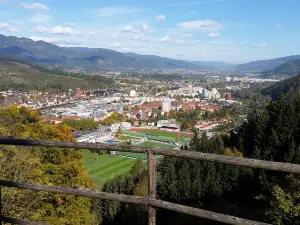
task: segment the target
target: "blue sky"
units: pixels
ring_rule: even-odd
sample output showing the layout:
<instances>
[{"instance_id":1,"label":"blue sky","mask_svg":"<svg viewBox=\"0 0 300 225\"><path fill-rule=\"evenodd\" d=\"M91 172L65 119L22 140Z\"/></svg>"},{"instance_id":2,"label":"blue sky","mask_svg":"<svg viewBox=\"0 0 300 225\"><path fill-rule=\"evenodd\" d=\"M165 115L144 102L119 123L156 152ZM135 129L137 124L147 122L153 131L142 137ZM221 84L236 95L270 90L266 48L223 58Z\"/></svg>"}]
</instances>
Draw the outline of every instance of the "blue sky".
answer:
<instances>
[{"instance_id":1,"label":"blue sky","mask_svg":"<svg viewBox=\"0 0 300 225\"><path fill-rule=\"evenodd\" d=\"M296 54L300 54L299 28L300 20L298 13L300 6L300 0L153 0L149 1L133 0L109 0L105 1L97 0L42 0L38 1L0 0L0 34L9 35L47 41L60 46L64 46L108 48L123 52L133 52L141 54L152 54L185 60L210 61L222 61L232 63L239 63L262 59L266 59Z\"/></svg>"}]
</instances>

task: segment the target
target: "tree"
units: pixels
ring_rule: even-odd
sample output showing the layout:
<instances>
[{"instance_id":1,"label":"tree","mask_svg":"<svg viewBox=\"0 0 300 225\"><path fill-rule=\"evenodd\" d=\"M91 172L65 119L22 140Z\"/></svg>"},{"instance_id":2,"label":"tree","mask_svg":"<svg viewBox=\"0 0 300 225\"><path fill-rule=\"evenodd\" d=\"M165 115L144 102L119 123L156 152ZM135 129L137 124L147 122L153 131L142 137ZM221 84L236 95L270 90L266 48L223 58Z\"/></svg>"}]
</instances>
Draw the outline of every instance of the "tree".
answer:
<instances>
[{"instance_id":1,"label":"tree","mask_svg":"<svg viewBox=\"0 0 300 225\"><path fill-rule=\"evenodd\" d=\"M6 180L35 183L46 185L68 187L92 188L96 187L89 178L83 166L82 155L80 151L76 150L69 150L51 147L50 148L36 147L25 148L6 146L1 146L0 156L0 179ZM18 217L49 224L94 224L98 222L93 221L94 215L92 204L90 199L60 194L53 194L45 192L39 192L7 188L3 188L2 191L3 214L11 217ZM10 108L0 110L0 133L2 137L8 137L29 139L46 140L75 141L69 127L62 125L55 125L45 124L39 117L39 112L23 107L8 107Z\"/></svg>"},{"instance_id":2,"label":"tree","mask_svg":"<svg viewBox=\"0 0 300 225\"><path fill-rule=\"evenodd\" d=\"M111 114L112 115L106 118L102 121L102 124L106 126L110 126L115 123L124 122L125 120L124 116L123 115L118 113L119 112L114 112Z\"/></svg>"},{"instance_id":3,"label":"tree","mask_svg":"<svg viewBox=\"0 0 300 225\"><path fill-rule=\"evenodd\" d=\"M2 105L4 103L5 99L6 98L2 95L0 95L0 105Z\"/></svg>"},{"instance_id":4,"label":"tree","mask_svg":"<svg viewBox=\"0 0 300 225\"><path fill-rule=\"evenodd\" d=\"M124 111L128 111L129 109L130 108L126 105L124 105L123 108Z\"/></svg>"},{"instance_id":5,"label":"tree","mask_svg":"<svg viewBox=\"0 0 300 225\"><path fill-rule=\"evenodd\" d=\"M69 126L74 130L80 131L95 130L99 128L99 126L98 122L97 122L92 119L81 119L79 120L64 120L63 124L65 124Z\"/></svg>"},{"instance_id":6,"label":"tree","mask_svg":"<svg viewBox=\"0 0 300 225\"><path fill-rule=\"evenodd\" d=\"M115 135L116 138L120 138L123 134L123 132L121 126L120 126L117 131Z\"/></svg>"}]
</instances>

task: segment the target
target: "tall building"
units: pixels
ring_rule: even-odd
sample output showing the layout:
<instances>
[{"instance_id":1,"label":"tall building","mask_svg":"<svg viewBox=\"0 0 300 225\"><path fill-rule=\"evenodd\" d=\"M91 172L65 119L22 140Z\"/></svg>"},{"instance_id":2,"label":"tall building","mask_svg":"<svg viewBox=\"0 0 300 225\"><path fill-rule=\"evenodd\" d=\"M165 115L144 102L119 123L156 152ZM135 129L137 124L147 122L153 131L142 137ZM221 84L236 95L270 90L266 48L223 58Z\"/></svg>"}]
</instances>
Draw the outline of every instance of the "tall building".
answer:
<instances>
[{"instance_id":1,"label":"tall building","mask_svg":"<svg viewBox=\"0 0 300 225\"><path fill-rule=\"evenodd\" d=\"M171 102L169 98L165 98L162 105L162 111L165 112L169 112L171 109Z\"/></svg>"},{"instance_id":2,"label":"tall building","mask_svg":"<svg viewBox=\"0 0 300 225\"><path fill-rule=\"evenodd\" d=\"M207 89L206 88L202 88L202 97L205 98L207 97Z\"/></svg>"}]
</instances>

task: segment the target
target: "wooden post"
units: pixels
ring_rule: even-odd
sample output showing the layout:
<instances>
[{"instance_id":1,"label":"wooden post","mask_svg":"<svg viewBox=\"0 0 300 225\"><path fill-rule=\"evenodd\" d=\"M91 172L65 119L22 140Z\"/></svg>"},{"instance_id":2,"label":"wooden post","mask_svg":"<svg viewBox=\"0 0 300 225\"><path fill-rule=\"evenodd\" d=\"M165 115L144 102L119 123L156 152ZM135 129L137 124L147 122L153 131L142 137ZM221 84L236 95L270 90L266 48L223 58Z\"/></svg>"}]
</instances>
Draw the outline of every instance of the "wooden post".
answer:
<instances>
[{"instance_id":1,"label":"wooden post","mask_svg":"<svg viewBox=\"0 0 300 225\"><path fill-rule=\"evenodd\" d=\"M147 155L148 157L147 161L148 165L148 197L152 199L156 199L156 169L155 156L152 151L147 151ZM148 206L148 225L156 225L156 208L152 207L153 206Z\"/></svg>"},{"instance_id":2,"label":"wooden post","mask_svg":"<svg viewBox=\"0 0 300 225\"><path fill-rule=\"evenodd\" d=\"M1 225L3 224L2 215L3 217L2 212L2 195L1 188L2 188L0 185L0 225Z\"/></svg>"}]
</instances>

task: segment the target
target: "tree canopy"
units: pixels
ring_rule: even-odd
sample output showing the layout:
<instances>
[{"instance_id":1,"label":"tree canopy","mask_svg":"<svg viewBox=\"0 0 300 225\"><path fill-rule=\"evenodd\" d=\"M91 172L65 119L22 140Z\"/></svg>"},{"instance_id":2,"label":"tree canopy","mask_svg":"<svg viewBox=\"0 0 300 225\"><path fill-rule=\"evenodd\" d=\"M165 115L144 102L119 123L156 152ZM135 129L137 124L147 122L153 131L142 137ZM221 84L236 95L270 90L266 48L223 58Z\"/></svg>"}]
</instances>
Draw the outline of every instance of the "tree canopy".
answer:
<instances>
[{"instance_id":1,"label":"tree canopy","mask_svg":"<svg viewBox=\"0 0 300 225\"><path fill-rule=\"evenodd\" d=\"M59 148L0 146L0 179L7 180L34 183L53 186L91 188L95 187L84 168L80 150L61 149ZM45 192L39 192L9 188L2 188L2 207L4 216L19 217L48 224L87 224L98 224L90 199L60 194L53 194ZM64 125L57 125L45 124L39 117L38 111L34 111L27 108L10 107L10 108L0 110L0 134L2 138L6 137L43 140L75 141L73 136L68 126Z\"/></svg>"},{"instance_id":2,"label":"tree canopy","mask_svg":"<svg viewBox=\"0 0 300 225\"><path fill-rule=\"evenodd\" d=\"M73 129L79 131L95 130L99 128L99 123L91 119L81 119L79 120L66 120L62 123L69 126Z\"/></svg>"}]
</instances>

